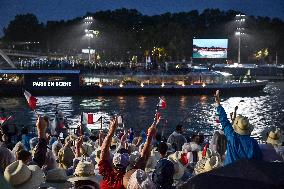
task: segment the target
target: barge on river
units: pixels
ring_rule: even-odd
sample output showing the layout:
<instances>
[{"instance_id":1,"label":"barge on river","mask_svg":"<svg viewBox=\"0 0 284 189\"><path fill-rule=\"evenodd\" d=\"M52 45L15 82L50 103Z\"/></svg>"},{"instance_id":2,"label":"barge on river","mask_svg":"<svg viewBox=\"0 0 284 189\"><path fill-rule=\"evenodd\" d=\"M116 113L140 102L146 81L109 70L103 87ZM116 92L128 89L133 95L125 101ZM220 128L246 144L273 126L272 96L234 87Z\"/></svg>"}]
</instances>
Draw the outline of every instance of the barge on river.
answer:
<instances>
[{"instance_id":1,"label":"barge on river","mask_svg":"<svg viewBox=\"0 0 284 189\"><path fill-rule=\"evenodd\" d=\"M0 70L0 95L8 96L13 95L22 95L24 90L28 90L34 95L39 95L48 96L53 95L57 96L76 95L87 95L91 96L102 95L157 95L200 94L213 94L217 89L222 90L222 94L238 94L236 95L256 93L263 90L267 83L266 81L260 81L249 78L244 79L241 81L232 80L231 75L227 73L205 70L197 72L193 71L189 73L181 75L168 75L164 73L151 75L143 73L130 74L111 74L113 73L101 74L92 73L86 74L82 73L78 70Z\"/></svg>"}]
</instances>

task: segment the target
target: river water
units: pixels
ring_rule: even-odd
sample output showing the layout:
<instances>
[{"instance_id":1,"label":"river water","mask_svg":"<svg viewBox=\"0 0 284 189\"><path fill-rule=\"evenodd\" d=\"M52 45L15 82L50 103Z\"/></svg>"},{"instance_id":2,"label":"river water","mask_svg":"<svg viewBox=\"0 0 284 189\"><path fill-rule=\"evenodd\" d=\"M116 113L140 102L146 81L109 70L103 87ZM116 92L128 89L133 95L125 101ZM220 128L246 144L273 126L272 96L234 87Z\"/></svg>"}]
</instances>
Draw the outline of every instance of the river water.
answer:
<instances>
[{"instance_id":1,"label":"river water","mask_svg":"<svg viewBox=\"0 0 284 189\"><path fill-rule=\"evenodd\" d=\"M81 112L93 112L102 114L108 120L110 115L119 114L123 115L124 123L125 127L132 127L138 131L146 128L152 123L156 105L158 102L158 96L110 96L92 97L68 96L64 97L46 96L44 97L38 97L38 106L37 111L41 114L48 114L53 120L56 105L65 114L71 126L76 126L80 121L80 116ZM245 102L240 103L238 113L248 117L255 128L254 132L259 133L266 128L274 126L284 128L284 82L271 82L265 87L264 92L260 92L253 96L228 96L222 97L222 104L227 113L232 112L241 99ZM214 100L213 96L208 96L202 95L200 96L164 96L167 103L167 108L161 111L163 119L158 127L164 129L166 133L172 132L177 124L183 120L184 130L197 132L210 133L216 128L212 117L214 113ZM0 107L4 107L8 113L13 115L15 123L20 127L27 125L34 126L36 119L35 113L28 108L26 100L22 97L5 97L0 99Z\"/></svg>"}]
</instances>

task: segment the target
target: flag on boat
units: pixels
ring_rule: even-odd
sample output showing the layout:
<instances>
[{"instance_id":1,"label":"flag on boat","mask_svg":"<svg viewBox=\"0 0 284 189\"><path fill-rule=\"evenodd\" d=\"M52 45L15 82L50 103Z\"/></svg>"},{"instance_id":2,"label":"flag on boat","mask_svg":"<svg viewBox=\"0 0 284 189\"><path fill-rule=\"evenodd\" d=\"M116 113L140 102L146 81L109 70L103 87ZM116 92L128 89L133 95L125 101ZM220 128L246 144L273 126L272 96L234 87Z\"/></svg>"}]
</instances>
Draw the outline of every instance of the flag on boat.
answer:
<instances>
[{"instance_id":1,"label":"flag on boat","mask_svg":"<svg viewBox=\"0 0 284 189\"><path fill-rule=\"evenodd\" d=\"M29 92L25 90L24 93L24 95L28 103L30 108L33 110L35 110L37 105L37 98L36 98L29 93Z\"/></svg>"},{"instance_id":2,"label":"flag on boat","mask_svg":"<svg viewBox=\"0 0 284 189\"><path fill-rule=\"evenodd\" d=\"M166 107L166 101L160 97L159 98L159 102L157 106L161 108L161 109L165 109Z\"/></svg>"}]
</instances>

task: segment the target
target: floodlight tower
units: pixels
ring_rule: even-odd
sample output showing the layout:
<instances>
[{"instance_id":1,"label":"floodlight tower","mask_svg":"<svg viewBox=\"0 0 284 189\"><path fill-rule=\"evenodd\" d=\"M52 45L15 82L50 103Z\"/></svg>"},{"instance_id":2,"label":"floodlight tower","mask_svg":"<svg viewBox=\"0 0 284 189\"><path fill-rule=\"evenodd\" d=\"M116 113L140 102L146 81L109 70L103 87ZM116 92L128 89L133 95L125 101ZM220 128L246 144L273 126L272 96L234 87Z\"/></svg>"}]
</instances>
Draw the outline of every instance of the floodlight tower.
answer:
<instances>
[{"instance_id":1,"label":"floodlight tower","mask_svg":"<svg viewBox=\"0 0 284 189\"><path fill-rule=\"evenodd\" d=\"M241 35L242 35L246 34L244 32L244 28L242 26L245 21L245 15L241 14L237 14L239 15L236 15L236 17L235 21L238 22L238 28L236 30L235 35L238 36L238 64L242 63L241 62Z\"/></svg>"},{"instance_id":2,"label":"floodlight tower","mask_svg":"<svg viewBox=\"0 0 284 189\"><path fill-rule=\"evenodd\" d=\"M84 23L87 24L87 29L85 31L86 36L88 39L88 50L89 54L88 59L90 65L91 62L91 43L90 41L92 37L93 39L93 35L89 33L89 30L90 26L93 22L93 18L92 16L88 16L84 18Z\"/></svg>"}]
</instances>

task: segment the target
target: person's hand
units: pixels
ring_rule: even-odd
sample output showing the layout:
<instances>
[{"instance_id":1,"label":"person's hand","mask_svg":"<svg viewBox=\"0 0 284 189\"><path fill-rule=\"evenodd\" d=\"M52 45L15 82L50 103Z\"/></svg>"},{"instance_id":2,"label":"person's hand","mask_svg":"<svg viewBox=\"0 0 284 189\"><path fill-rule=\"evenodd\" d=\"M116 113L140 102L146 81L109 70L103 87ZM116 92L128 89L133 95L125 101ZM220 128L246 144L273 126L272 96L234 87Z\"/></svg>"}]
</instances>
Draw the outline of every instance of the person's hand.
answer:
<instances>
[{"instance_id":1,"label":"person's hand","mask_svg":"<svg viewBox=\"0 0 284 189\"><path fill-rule=\"evenodd\" d=\"M76 147L77 149L81 148L81 147L83 143L83 136L80 136L76 141Z\"/></svg>"},{"instance_id":2,"label":"person's hand","mask_svg":"<svg viewBox=\"0 0 284 189\"><path fill-rule=\"evenodd\" d=\"M218 89L215 94L215 101L219 107L220 104L220 100L221 102L220 97L220 93Z\"/></svg>"},{"instance_id":3,"label":"person's hand","mask_svg":"<svg viewBox=\"0 0 284 189\"><path fill-rule=\"evenodd\" d=\"M45 138L45 132L48 125L47 122L43 117L39 116L38 117L36 124L38 134L39 138Z\"/></svg>"},{"instance_id":4,"label":"person's hand","mask_svg":"<svg viewBox=\"0 0 284 189\"><path fill-rule=\"evenodd\" d=\"M238 109L238 106L235 106L235 113Z\"/></svg>"},{"instance_id":5,"label":"person's hand","mask_svg":"<svg viewBox=\"0 0 284 189\"><path fill-rule=\"evenodd\" d=\"M118 125L118 120L116 116L110 123L109 129L109 133L112 134L114 134L116 129L117 129Z\"/></svg>"},{"instance_id":6,"label":"person's hand","mask_svg":"<svg viewBox=\"0 0 284 189\"><path fill-rule=\"evenodd\" d=\"M230 112L230 117L233 122L233 112Z\"/></svg>"}]
</instances>

